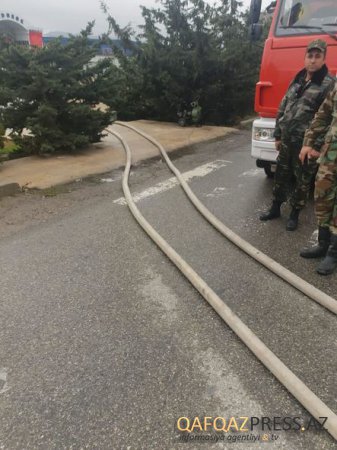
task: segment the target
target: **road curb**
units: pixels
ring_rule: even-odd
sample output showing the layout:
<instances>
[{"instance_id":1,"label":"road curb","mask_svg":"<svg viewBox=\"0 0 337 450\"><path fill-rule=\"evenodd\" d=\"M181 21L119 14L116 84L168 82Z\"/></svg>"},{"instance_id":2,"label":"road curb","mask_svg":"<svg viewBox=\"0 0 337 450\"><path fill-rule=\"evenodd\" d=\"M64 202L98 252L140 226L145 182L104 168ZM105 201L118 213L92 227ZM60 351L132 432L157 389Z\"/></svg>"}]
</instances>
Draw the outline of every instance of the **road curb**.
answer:
<instances>
[{"instance_id":1,"label":"road curb","mask_svg":"<svg viewBox=\"0 0 337 450\"><path fill-rule=\"evenodd\" d=\"M238 128L232 128L222 135L214 136L207 139L181 145L174 148L168 149L168 153L177 153L192 149L194 146L209 144L223 140L230 135L240 132ZM2 197L11 196L22 192L22 188L20 186L20 182L4 181L0 185L0 198ZM91 173L89 168L87 173L83 174L77 178L84 179L89 178L93 176L97 176L122 167L125 165L118 163L112 166L107 170L102 167L102 172L95 172ZM76 179L72 176L69 176L69 180L64 178L61 182L52 183L48 188L52 188L57 186L64 185L71 183ZM137 165L143 161L148 161L160 157L160 155L151 154L145 156L134 164ZM25 190L29 190L44 189L33 186L30 188L28 183L24 185ZM0 177L1 179L1 172Z\"/></svg>"},{"instance_id":2,"label":"road curb","mask_svg":"<svg viewBox=\"0 0 337 450\"><path fill-rule=\"evenodd\" d=\"M258 117L253 117L248 119L247 119L240 122L239 127L241 129L251 129L253 123L257 118Z\"/></svg>"},{"instance_id":3,"label":"road curb","mask_svg":"<svg viewBox=\"0 0 337 450\"><path fill-rule=\"evenodd\" d=\"M210 144L214 143L219 142L227 138L229 135L234 134L239 132L241 130L238 128L233 128L233 129L229 131L224 135L220 136L216 136L203 141L195 142L186 144L170 150L166 150L166 152L170 154L176 152L187 150L189 150L196 146L204 144ZM156 156L152 157L150 158L155 158ZM160 153L157 154L160 156Z\"/></svg>"}]
</instances>

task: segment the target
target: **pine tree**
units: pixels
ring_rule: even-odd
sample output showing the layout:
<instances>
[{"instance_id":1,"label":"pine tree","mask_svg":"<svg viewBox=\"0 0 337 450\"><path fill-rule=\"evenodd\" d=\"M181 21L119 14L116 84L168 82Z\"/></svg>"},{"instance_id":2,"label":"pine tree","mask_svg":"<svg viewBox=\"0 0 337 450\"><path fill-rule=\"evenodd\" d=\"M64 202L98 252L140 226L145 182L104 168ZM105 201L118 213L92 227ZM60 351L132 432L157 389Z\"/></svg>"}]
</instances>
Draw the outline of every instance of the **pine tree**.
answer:
<instances>
[{"instance_id":1,"label":"pine tree","mask_svg":"<svg viewBox=\"0 0 337 450\"><path fill-rule=\"evenodd\" d=\"M203 0L159 0L156 8L141 7L144 22L138 35L134 35L129 27L120 28L113 18L108 15L111 30L126 44L131 46L134 41L131 59L119 54L119 66L115 71L112 84L117 86L116 82L118 78L123 86L122 90L129 94L123 97L114 94L112 106L118 109L121 118L141 118L165 120L176 120L179 106L198 99L203 108L205 120L212 123L229 124L253 110L255 84L257 80L261 53L261 48L251 46L248 40L248 30L244 16L239 11L240 2L235 0L222 0L213 5ZM131 109L125 103L126 96Z\"/></svg>"},{"instance_id":2,"label":"pine tree","mask_svg":"<svg viewBox=\"0 0 337 450\"><path fill-rule=\"evenodd\" d=\"M11 136L15 143L27 152L38 154L60 151L71 152L88 144L100 141L104 133L104 128L112 122L113 114L110 109L104 112L93 108L108 95L106 74L111 63L106 59L97 64L89 63L96 53L95 46L89 43L88 39L93 26L93 22L77 36L71 36L66 44L62 44L60 40L55 40L43 48L31 48L3 42L0 48L0 121L5 129L11 129Z\"/></svg>"}]
</instances>

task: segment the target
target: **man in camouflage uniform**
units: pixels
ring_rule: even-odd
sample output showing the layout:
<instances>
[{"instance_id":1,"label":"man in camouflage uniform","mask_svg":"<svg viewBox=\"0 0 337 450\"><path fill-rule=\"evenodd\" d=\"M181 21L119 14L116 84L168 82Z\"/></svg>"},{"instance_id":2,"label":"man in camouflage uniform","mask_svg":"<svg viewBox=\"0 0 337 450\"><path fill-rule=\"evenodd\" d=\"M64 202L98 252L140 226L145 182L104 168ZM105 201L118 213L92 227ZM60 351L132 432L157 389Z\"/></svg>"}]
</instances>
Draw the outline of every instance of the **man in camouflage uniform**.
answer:
<instances>
[{"instance_id":1,"label":"man in camouflage uniform","mask_svg":"<svg viewBox=\"0 0 337 450\"><path fill-rule=\"evenodd\" d=\"M315 117L310 127L305 134L304 145L300 153L300 160L304 163L306 159L316 158L319 154L319 143L321 138L325 137L325 142L320 154L319 163L320 163L315 185L315 212L319 228L318 240L318 244L311 248L302 250L301 256L305 258L316 258L326 256L317 268L317 272L322 275L327 275L332 273L337 267L337 85L332 92L330 92Z\"/></svg>"},{"instance_id":2,"label":"man in camouflage uniform","mask_svg":"<svg viewBox=\"0 0 337 450\"><path fill-rule=\"evenodd\" d=\"M299 212L305 206L311 183L317 171L317 164L314 159L308 160L307 164L302 165L299 160L299 156L305 132L317 111L328 93L334 87L334 78L328 74L328 69L325 63L327 44L322 40L314 40L307 46L305 57L305 68L298 73L290 85L280 105L276 121L275 134L275 145L279 153L274 181L272 206L268 211L260 216L260 220L265 221L280 217L280 210L282 203L286 201L293 182L294 186L290 196L290 202L292 209L286 227L287 231L294 231L298 225Z\"/></svg>"}]
</instances>

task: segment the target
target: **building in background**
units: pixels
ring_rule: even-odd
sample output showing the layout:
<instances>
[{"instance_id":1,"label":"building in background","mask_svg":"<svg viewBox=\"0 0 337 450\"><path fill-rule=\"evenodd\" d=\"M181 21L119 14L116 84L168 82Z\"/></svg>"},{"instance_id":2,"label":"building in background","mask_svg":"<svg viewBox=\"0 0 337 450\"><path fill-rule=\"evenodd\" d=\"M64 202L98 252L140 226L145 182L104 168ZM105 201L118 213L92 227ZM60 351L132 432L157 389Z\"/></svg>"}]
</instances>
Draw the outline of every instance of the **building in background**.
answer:
<instances>
[{"instance_id":1,"label":"building in background","mask_svg":"<svg viewBox=\"0 0 337 450\"><path fill-rule=\"evenodd\" d=\"M100 37L92 35L88 39L89 43L93 45L97 45L97 51L95 61L107 57L114 58L113 50L113 46L115 46L127 56L131 56L133 52L129 49L123 48L121 41L116 39L111 40L112 45L100 42ZM43 35L43 44L46 45L56 39L60 39L61 43L65 45L68 41L71 34L66 32L58 31L53 31L55 32L50 32Z\"/></svg>"},{"instance_id":2,"label":"building in background","mask_svg":"<svg viewBox=\"0 0 337 450\"><path fill-rule=\"evenodd\" d=\"M29 25L22 17L10 12L4 12L0 10L0 35L10 42L14 42L23 45L41 47L56 39L60 39L63 44L67 43L71 33L59 32L53 32L43 35L42 30ZM88 41L93 45L98 44L96 56L94 57L93 62L96 62L103 58L114 58L112 46L101 43L98 36L91 36ZM113 45L117 46L122 51L129 56L133 53L128 49L124 49L119 40L113 40Z\"/></svg>"},{"instance_id":3,"label":"building in background","mask_svg":"<svg viewBox=\"0 0 337 450\"><path fill-rule=\"evenodd\" d=\"M33 27L27 23L24 19L17 15L9 12L0 11L0 36L4 37L10 41L26 45L39 47L43 47L42 30Z\"/></svg>"}]
</instances>

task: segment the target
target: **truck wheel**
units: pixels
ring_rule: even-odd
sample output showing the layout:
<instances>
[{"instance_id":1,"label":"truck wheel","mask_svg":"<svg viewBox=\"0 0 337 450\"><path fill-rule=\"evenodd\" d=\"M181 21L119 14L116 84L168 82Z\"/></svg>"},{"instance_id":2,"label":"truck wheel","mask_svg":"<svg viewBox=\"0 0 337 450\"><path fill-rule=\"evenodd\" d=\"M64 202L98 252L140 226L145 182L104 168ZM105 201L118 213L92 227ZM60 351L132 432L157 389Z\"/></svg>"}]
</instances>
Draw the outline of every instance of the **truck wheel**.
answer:
<instances>
[{"instance_id":1,"label":"truck wheel","mask_svg":"<svg viewBox=\"0 0 337 450\"><path fill-rule=\"evenodd\" d=\"M264 168L265 173L268 178L273 179L274 177L274 173L271 169L271 165L269 164L267 165L265 165Z\"/></svg>"}]
</instances>

